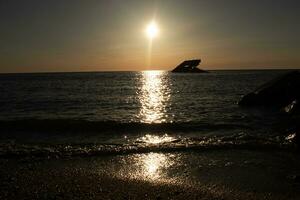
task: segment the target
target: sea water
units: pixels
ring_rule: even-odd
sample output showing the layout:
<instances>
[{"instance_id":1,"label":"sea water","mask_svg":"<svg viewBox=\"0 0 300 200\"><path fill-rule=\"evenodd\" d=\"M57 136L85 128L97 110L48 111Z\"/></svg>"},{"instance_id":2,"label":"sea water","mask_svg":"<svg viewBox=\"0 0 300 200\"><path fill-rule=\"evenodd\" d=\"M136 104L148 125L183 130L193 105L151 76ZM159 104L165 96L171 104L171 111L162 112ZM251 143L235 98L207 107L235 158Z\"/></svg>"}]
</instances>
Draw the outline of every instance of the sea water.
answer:
<instances>
[{"instance_id":1,"label":"sea water","mask_svg":"<svg viewBox=\"0 0 300 200\"><path fill-rule=\"evenodd\" d=\"M54 154L63 155L89 155L115 153L161 151L178 151L191 149L224 148L237 148L278 147L288 143L286 137L276 128L282 117L282 113L278 109L268 108L248 108L240 107L237 103L242 95L249 93L262 84L286 72L287 71L210 71L210 73L190 74L171 73L166 71L118 72L60 73L6 74L0 74L0 155L14 154L21 155L49 155Z\"/></svg>"}]
</instances>

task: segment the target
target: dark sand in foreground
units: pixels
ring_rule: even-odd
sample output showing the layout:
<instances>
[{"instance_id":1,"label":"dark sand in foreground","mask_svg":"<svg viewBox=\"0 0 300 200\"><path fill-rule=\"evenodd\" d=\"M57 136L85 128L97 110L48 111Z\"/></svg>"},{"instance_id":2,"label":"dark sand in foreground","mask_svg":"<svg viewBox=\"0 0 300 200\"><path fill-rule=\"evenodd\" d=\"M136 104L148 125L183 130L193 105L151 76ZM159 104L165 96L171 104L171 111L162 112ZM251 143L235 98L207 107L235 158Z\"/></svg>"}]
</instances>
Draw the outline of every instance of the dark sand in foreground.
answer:
<instances>
[{"instance_id":1,"label":"dark sand in foreground","mask_svg":"<svg viewBox=\"0 0 300 200\"><path fill-rule=\"evenodd\" d=\"M166 153L153 153L107 156L83 158L78 157L66 158L1 158L0 179L0 199L300 199L300 184L296 178L300 173L299 154L289 152L271 152L235 150L221 151Z\"/></svg>"}]
</instances>

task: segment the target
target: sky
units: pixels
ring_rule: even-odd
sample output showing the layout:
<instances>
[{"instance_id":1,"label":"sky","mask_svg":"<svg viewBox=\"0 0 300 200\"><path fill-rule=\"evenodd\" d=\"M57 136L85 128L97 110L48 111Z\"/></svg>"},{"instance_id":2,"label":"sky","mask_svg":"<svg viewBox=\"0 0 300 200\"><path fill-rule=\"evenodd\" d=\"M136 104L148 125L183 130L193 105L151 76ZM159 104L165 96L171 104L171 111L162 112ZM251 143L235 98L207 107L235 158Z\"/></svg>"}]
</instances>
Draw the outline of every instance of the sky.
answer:
<instances>
[{"instance_id":1,"label":"sky","mask_svg":"<svg viewBox=\"0 0 300 200\"><path fill-rule=\"evenodd\" d=\"M299 24L300 14L300 1L295 0L175 0L15 0L0 0L0 73L23 72L105 71L170 70L185 59L202 58L201 68L209 70L220 69L283 69L300 68L300 28ZM159 28L159 35L152 40L151 51L150 48L150 40L145 33L146 25L154 20Z\"/></svg>"}]
</instances>

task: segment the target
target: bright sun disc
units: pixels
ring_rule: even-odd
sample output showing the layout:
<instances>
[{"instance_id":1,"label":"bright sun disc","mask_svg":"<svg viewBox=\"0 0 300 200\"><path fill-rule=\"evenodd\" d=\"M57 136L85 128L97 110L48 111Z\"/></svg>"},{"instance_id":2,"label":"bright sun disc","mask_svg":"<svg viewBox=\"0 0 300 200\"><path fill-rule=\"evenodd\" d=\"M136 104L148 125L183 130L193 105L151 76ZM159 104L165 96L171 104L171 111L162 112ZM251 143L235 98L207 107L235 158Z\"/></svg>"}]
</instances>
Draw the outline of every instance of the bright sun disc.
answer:
<instances>
[{"instance_id":1,"label":"bright sun disc","mask_svg":"<svg viewBox=\"0 0 300 200\"><path fill-rule=\"evenodd\" d=\"M155 22L151 22L147 27L146 32L148 37L151 39L155 38L158 34L159 31L157 26Z\"/></svg>"}]
</instances>

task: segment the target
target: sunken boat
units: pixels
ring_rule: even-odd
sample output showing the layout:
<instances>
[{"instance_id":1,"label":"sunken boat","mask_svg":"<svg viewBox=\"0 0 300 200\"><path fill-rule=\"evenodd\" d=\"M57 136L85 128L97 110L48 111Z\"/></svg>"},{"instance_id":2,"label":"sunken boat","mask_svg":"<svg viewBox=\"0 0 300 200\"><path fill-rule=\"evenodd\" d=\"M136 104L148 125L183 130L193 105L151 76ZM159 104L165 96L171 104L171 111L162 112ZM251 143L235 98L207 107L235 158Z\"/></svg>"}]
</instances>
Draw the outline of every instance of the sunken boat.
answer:
<instances>
[{"instance_id":1,"label":"sunken boat","mask_svg":"<svg viewBox=\"0 0 300 200\"><path fill-rule=\"evenodd\" d=\"M201 62L201 59L197 59L195 60L186 60L172 70L171 72L176 73L207 73L207 71L200 69L197 67Z\"/></svg>"}]
</instances>

